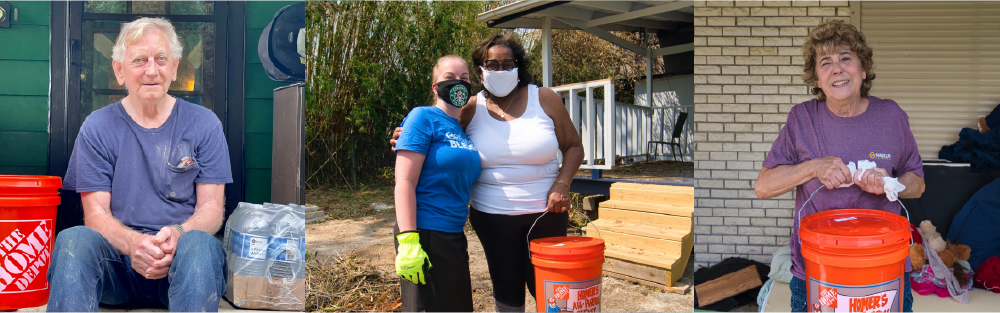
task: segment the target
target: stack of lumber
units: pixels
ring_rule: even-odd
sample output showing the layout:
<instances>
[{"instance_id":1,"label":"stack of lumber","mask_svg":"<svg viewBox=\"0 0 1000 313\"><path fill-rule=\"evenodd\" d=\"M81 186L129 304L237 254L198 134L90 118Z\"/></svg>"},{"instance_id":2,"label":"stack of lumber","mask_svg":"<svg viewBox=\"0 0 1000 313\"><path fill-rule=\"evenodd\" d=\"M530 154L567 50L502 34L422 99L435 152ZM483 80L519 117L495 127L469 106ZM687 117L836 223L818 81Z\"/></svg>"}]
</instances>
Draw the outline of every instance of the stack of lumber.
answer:
<instances>
[{"instance_id":1,"label":"stack of lumber","mask_svg":"<svg viewBox=\"0 0 1000 313\"><path fill-rule=\"evenodd\" d=\"M666 288L672 286L683 274L693 246L692 219L694 204L693 187L627 183L616 183L611 186L609 200L600 203L598 215L599 219L593 222L599 232L588 229L586 236L604 238L606 245L604 271L606 275L637 282L642 284Z\"/></svg>"}]
</instances>

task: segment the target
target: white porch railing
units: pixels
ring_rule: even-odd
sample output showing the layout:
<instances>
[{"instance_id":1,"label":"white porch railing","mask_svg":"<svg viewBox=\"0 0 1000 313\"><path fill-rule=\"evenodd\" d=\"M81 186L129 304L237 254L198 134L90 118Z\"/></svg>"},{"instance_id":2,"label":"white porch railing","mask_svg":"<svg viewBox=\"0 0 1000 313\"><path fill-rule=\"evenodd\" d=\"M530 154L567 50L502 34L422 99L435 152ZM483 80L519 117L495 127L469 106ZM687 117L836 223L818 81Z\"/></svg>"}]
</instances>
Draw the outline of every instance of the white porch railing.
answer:
<instances>
[{"instance_id":1,"label":"white porch railing","mask_svg":"<svg viewBox=\"0 0 1000 313\"><path fill-rule=\"evenodd\" d=\"M614 93L614 85L609 79L552 87L562 98L575 126L580 133L584 148L585 157L580 169L610 169L616 164L647 160L647 142L652 141L670 141L677 115L682 111L691 112L694 105L680 105L668 99L660 99L665 95L653 94L659 105L652 108L645 106L645 99L637 99L641 104L614 102L594 97L594 90L605 89L605 95ZM692 132L693 116L689 115L680 138L683 160L690 160L692 156ZM658 159L671 159L669 152L670 147L661 148ZM605 128L604 120L614 118L614 126ZM613 110L605 112L604 108L610 106ZM584 96L578 95L582 91Z\"/></svg>"},{"instance_id":2,"label":"white porch railing","mask_svg":"<svg viewBox=\"0 0 1000 313\"><path fill-rule=\"evenodd\" d=\"M562 97L574 125L580 133L584 150L584 162L580 169L612 169L613 161L598 165L596 161L607 156L613 156L615 152L615 138L612 127L603 127L604 121L615 120L616 104L613 100L614 90L614 85L610 79L592 81L554 87L550 88ZM602 89L606 96L599 111L597 101L594 97L595 89ZM582 100L577 94L584 91L585 95Z\"/></svg>"}]
</instances>

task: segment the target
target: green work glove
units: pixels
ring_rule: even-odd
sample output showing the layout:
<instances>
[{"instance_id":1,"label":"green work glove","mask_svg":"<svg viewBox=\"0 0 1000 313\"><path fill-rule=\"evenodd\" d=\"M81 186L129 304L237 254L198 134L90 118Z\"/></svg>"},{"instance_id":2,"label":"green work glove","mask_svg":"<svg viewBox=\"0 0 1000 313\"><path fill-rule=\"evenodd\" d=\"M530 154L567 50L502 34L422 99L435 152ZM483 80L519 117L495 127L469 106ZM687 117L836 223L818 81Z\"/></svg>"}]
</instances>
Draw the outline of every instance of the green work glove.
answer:
<instances>
[{"instance_id":1,"label":"green work glove","mask_svg":"<svg viewBox=\"0 0 1000 313\"><path fill-rule=\"evenodd\" d=\"M415 231L409 231L395 235L399 243L395 263L397 274L402 278L410 281L416 284L424 284L423 264L426 258L428 269L431 265L427 255L420 245L419 233Z\"/></svg>"}]
</instances>

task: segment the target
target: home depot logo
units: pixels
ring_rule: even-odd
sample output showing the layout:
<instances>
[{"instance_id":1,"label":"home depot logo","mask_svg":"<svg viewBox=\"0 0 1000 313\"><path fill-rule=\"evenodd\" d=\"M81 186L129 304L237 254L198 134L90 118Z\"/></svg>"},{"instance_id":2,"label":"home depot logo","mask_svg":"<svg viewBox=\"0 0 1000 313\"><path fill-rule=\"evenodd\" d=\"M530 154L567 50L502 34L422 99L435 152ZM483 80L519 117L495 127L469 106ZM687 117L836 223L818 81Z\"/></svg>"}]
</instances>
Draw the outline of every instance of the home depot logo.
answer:
<instances>
[{"instance_id":1,"label":"home depot logo","mask_svg":"<svg viewBox=\"0 0 1000 313\"><path fill-rule=\"evenodd\" d=\"M46 288L46 284L32 284L38 276L44 275L50 260L51 252L49 243L52 225L51 220L32 220L8 221L0 222L0 228L9 228L12 224L14 228L0 243L0 293L25 291L31 286L33 290ZM22 233L22 229L29 231Z\"/></svg>"},{"instance_id":2,"label":"home depot logo","mask_svg":"<svg viewBox=\"0 0 1000 313\"><path fill-rule=\"evenodd\" d=\"M568 285L555 285L554 288L554 298L557 299L564 299L562 300L569 299L569 297L570 289Z\"/></svg>"},{"instance_id":3,"label":"home depot logo","mask_svg":"<svg viewBox=\"0 0 1000 313\"><path fill-rule=\"evenodd\" d=\"M876 159L887 160L891 160L891 154L881 153L870 152L869 155L870 159Z\"/></svg>"},{"instance_id":4,"label":"home depot logo","mask_svg":"<svg viewBox=\"0 0 1000 313\"><path fill-rule=\"evenodd\" d=\"M837 302L838 294L836 288L830 288L820 285L819 288L819 302L823 305L832 308L837 308Z\"/></svg>"}]
</instances>

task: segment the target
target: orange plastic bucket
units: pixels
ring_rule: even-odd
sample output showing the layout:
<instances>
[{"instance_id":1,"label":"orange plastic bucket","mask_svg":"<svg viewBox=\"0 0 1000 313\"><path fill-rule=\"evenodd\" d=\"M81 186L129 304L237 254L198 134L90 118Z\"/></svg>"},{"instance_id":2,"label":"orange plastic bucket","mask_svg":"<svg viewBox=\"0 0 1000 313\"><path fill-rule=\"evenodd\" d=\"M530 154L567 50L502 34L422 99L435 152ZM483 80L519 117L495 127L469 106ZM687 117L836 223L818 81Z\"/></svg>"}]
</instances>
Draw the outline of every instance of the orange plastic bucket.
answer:
<instances>
[{"instance_id":1,"label":"orange plastic bucket","mask_svg":"<svg viewBox=\"0 0 1000 313\"><path fill-rule=\"evenodd\" d=\"M600 312L601 287L605 245L603 239L588 237L576 237L564 236L535 239L530 241L530 254L535 273L536 287L536 298L537 312Z\"/></svg>"},{"instance_id":2,"label":"orange plastic bucket","mask_svg":"<svg viewBox=\"0 0 1000 313\"><path fill-rule=\"evenodd\" d=\"M908 220L898 214L885 211L868 209L836 209L816 213L803 218L800 225L801 251L804 258L807 280L807 307L810 312L900 312L903 306L904 262L909 253L911 238Z\"/></svg>"},{"instance_id":3,"label":"orange plastic bucket","mask_svg":"<svg viewBox=\"0 0 1000 313\"><path fill-rule=\"evenodd\" d=\"M11 310L46 305L49 294L49 287L46 276L51 257L57 207L61 201L58 195L61 187L61 178L52 176L28 176L0 175L0 310Z\"/></svg>"}]
</instances>

